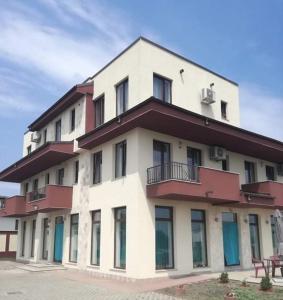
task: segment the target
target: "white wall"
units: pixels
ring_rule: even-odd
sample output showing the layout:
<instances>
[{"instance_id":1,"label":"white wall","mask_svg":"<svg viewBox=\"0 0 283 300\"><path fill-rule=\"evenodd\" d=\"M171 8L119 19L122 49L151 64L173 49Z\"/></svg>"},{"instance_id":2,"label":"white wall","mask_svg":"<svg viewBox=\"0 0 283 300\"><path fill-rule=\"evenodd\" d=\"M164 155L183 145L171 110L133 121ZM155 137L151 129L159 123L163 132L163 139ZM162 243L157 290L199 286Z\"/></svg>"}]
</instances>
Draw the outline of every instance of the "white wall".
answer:
<instances>
[{"instance_id":1,"label":"white wall","mask_svg":"<svg viewBox=\"0 0 283 300\"><path fill-rule=\"evenodd\" d=\"M16 219L14 218L10 218L0 217L0 231L15 231L15 225Z\"/></svg>"}]
</instances>

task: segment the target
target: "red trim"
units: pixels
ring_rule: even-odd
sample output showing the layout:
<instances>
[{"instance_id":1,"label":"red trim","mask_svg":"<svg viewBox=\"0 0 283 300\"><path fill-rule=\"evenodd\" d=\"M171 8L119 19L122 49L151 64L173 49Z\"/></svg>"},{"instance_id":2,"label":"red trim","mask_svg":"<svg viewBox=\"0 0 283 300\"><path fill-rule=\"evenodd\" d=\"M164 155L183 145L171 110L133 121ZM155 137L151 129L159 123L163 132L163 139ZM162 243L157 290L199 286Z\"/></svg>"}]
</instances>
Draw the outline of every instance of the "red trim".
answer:
<instances>
[{"instance_id":1,"label":"red trim","mask_svg":"<svg viewBox=\"0 0 283 300\"><path fill-rule=\"evenodd\" d=\"M37 131L41 129L53 119L57 116L62 112L72 105L78 100L85 95L92 95L93 93L93 82L89 82L91 83L80 84L73 87L62 97L53 105L31 124L28 127L30 131Z\"/></svg>"},{"instance_id":2,"label":"red trim","mask_svg":"<svg viewBox=\"0 0 283 300\"><path fill-rule=\"evenodd\" d=\"M5 201L5 208L1 209L0 212L0 217L20 217L25 215L26 214L25 205L25 197L23 196L12 196L14 197L7 198Z\"/></svg>"},{"instance_id":3,"label":"red trim","mask_svg":"<svg viewBox=\"0 0 283 300\"><path fill-rule=\"evenodd\" d=\"M282 162L283 156L283 143L273 139L233 126L224 123L189 111L181 108L174 105L162 102L154 98L150 98L131 109L94 130L78 138L79 148L91 149L135 128L139 127L159 132L180 138L197 142L209 145L218 145L224 147L228 150L266 160L276 162Z\"/></svg>"}]
</instances>

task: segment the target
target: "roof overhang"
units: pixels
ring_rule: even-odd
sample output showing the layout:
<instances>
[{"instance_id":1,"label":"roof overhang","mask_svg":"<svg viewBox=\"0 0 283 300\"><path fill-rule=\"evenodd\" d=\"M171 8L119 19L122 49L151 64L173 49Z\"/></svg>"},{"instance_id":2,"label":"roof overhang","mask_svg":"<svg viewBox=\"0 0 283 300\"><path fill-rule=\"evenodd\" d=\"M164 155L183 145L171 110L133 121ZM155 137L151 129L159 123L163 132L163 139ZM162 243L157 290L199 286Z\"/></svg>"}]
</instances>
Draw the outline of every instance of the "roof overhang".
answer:
<instances>
[{"instance_id":1,"label":"roof overhang","mask_svg":"<svg viewBox=\"0 0 283 300\"><path fill-rule=\"evenodd\" d=\"M278 163L283 161L283 143L273 139L206 117L181 108L174 105L165 103L152 97L124 113L101 126L78 138L78 147L86 149L91 149L137 127L147 129L204 144L221 146L230 151L235 152Z\"/></svg>"},{"instance_id":2,"label":"roof overhang","mask_svg":"<svg viewBox=\"0 0 283 300\"><path fill-rule=\"evenodd\" d=\"M35 150L30 154L24 157L1 172L0 173L0 181L13 182L21 182L26 179L40 172L60 163L73 157L77 155L77 154L73 152L73 141L71 142L49 142Z\"/></svg>"},{"instance_id":3,"label":"roof overhang","mask_svg":"<svg viewBox=\"0 0 283 300\"><path fill-rule=\"evenodd\" d=\"M46 125L66 109L72 105L83 96L87 94L93 94L93 84L92 82L90 83L80 84L73 87L62 97L53 105L47 110L31 124L27 127L31 131L37 131L44 127Z\"/></svg>"}]
</instances>

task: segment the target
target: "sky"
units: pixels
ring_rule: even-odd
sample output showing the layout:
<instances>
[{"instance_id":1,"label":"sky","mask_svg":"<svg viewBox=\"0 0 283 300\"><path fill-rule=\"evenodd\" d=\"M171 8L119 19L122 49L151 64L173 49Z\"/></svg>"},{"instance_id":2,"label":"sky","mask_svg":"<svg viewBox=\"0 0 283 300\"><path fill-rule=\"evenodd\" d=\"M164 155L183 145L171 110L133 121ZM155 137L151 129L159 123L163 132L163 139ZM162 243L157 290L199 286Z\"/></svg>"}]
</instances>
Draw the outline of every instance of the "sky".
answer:
<instances>
[{"instance_id":1,"label":"sky","mask_svg":"<svg viewBox=\"0 0 283 300\"><path fill-rule=\"evenodd\" d=\"M241 127L281 140L283 139L283 0L240 0L236 1L218 0L180 0L172 1L164 0L146 1L122 0L110 1L82 0L19 0L7 1L1 0L0 22L0 171L16 161L22 156L23 135L30 123L74 85L92 75L140 35L148 38L240 84ZM18 184L0 183L0 195L13 195L18 193Z\"/></svg>"}]
</instances>

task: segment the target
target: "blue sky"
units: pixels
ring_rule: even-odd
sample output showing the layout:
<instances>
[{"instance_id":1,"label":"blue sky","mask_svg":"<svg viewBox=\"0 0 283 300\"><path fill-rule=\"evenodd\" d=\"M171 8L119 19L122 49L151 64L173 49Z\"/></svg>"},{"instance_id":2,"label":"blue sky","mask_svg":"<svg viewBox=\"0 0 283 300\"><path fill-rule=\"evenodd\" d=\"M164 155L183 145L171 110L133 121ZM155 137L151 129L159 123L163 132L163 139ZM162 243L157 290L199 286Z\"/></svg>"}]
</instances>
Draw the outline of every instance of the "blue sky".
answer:
<instances>
[{"instance_id":1,"label":"blue sky","mask_svg":"<svg viewBox=\"0 0 283 300\"><path fill-rule=\"evenodd\" d=\"M177 1L158 0L152 1L130 1L60 0L14 0L2 2L0 13L0 134L2 143L0 145L0 170L21 158L23 134L30 123L42 112L58 99L71 87L95 72L140 35L147 37L239 83L242 117L240 122L243 127L283 141L283 0L260 1L256 0L238 1L181 0ZM13 184L0 183L0 194L12 195L18 192L18 186Z\"/></svg>"}]
</instances>

